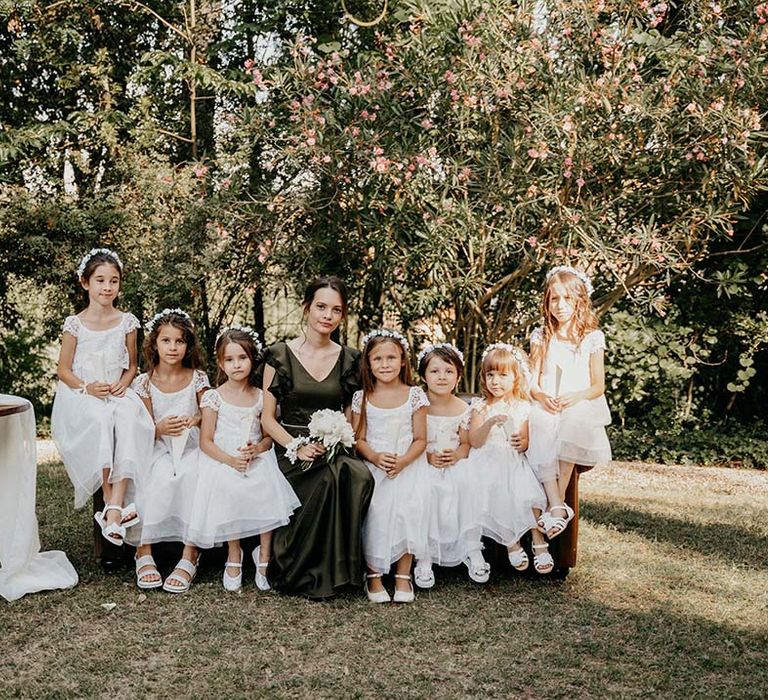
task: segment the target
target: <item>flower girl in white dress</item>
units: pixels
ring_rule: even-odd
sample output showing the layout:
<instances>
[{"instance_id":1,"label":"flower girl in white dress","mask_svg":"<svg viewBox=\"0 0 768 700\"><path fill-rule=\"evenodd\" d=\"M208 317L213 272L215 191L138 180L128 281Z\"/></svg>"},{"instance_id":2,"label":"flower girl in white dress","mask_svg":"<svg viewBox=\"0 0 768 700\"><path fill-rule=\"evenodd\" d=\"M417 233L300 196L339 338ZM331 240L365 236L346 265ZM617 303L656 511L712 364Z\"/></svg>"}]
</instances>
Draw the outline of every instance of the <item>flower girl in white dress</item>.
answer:
<instances>
[{"instance_id":1,"label":"flower girl in white dress","mask_svg":"<svg viewBox=\"0 0 768 700\"><path fill-rule=\"evenodd\" d=\"M120 290L123 267L118 255L109 249L92 249L82 260L77 271L79 282L88 295L88 306L78 314L66 318L57 371L59 376L52 412L52 433L75 492L75 506L80 509L98 488L103 488L105 509L95 515L104 537L113 544L122 545L128 528L139 523L140 518L134 503L125 504L133 490L133 481L140 470L150 459L154 437L154 428L151 418L137 395L130 387L137 370L136 332L140 324L134 315L115 309L114 304Z\"/></svg>"},{"instance_id":2,"label":"flower girl in white dress","mask_svg":"<svg viewBox=\"0 0 768 700\"><path fill-rule=\"evenodd\" d=\"M414 583L421 588L431 588L434 584L433 562L443 566L466 564L471 579L479 583L488 582L490 567L484 559L480 550L481 533L473 509L473 483L471 465L467 458L470 448L468 434L470 411L468 404L454 394L463 370L463 357L460 351L451 344L426 345L417 358L418 372L427 387L427 455L431 488L430 556L417 560L414 571Z\"/></svg>"},{"instance_id":3,"label":"flower girl in white dress","mask_svg":"<svg viewBox=\"0 0 768 700\"><path fill-rule=\"evenodd\" d=\"M352 403L352 420L355 431L357 451L366 462L375 480L374 492L363 527L363 548L368 570L366 588L369 601L376 603L390 602L390 598L381 581L381 576L396 564L394 602L413 602L414 596L410 573L413 558L422 559L429 556L430 487L425 454L426 440L426 408L429 403L422 389L411 385L409 364L406 359L408 344L404 337L396 331L376 330L364 337L361 367L363 390L354 393Z\"/></svg>"},{"instance_id":4,"label":"flower girl in white dress","mask_svg":"<svg viewBox=\"0 0 768 700\"><path fill-rule=\"evenodd\" d=\"M255 332L247 327L233 326L222 333L216 341L216 356L218 368L218 388L205 392L202 401L201 451L198 482L187 541L203 549L227 542L228 555L223 576L224 589L237 592L241 588L243 552L240 539L260 534L260 545L252 552L256 570L256 585L262 591L270 588L266 574L271 552L272 530L288 523L291 515L301 504L295 493L278 466L271 438L262 436L261 427L263 396L257 373L257 360L261 345Z\"/></svg>"},{"instance_id":5,"label":"flower girl in white dress","mask_svg":"<svg viewBox=\"0 0 768 700\"><path fill-rule=\"evenodd\" d=\"M562 533L574 515L574 510L563 500L575 464L591 466L608 463L611 459L611 451L605 428L612 421L605 397L604 358L605 340L591 307L592 284L584 273L571 267L560 266L549 271L542 306L544 325L533 331L530 341L533 365L531 433L528 457L547 493L549 506L539 521L539 526L552 538Z\"/></svg>"},{"instance_id":6,"label":"flower girl in white dress","mask_svg":"<svg viewBox=\"0 0 768 700\"><path fill-rule=\"evenodd\" d=\"M527 447L530 406L528 399L528 381L529 371L525 354L513 345L495 342L484 350L481 369L481 386L484 398L473 400L470 433L471 450L469 459L476 478L476 516L482 528L482 534L507 547L510 564L520 572L529 567L528 557L520 542L521 536L532 530L535 570L542 574L551 573L554 563L543 535L537 528L537 518L546 508L546 494L522 451Z\"/></svg>"},{"instance_id":7,"label":"flower girl in white dress","mask_svg":"<svg viewBox=\"0 0 768 700\"><path fill-rule=\"evenodd\" d=\"M186 544L179 565L163 583L152 556L152 543L166 541L184 541L190 522L198 475L199 450L200 398L210 386L207 375L201 369L199 346L190 316L180 309L164 309L146 324L147 337L143 346L147 371L136 378L134 388L155 420L156 439L151 462L139 480L137 503L142 516L142 526L133 529L125 540L137 546L136 557L137 586L142 589L151 589L163 586L166 591L175 593L188 591L191 575L189 570L197 565L197 548Z\"/></svg>"}]
</instances>

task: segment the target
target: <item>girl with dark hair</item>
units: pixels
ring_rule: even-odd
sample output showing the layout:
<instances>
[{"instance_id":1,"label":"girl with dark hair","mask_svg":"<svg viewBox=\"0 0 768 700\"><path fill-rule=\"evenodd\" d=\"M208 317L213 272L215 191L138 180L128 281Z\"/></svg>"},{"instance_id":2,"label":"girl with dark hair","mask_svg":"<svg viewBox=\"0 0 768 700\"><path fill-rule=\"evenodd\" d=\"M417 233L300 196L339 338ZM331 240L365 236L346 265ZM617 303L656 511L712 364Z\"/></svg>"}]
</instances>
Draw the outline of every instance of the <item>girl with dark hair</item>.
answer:
<instances>
[{"instance_id":1,"label":"girl with dark hair","mask_svg":"<svg viewBox=\"0 0 768 700\"><path fill-rule=\"evenodd\" d=\"M260 534L260 544L253 553L256 570L255 585L261 590L270 590L267 574L273 529L288 523L292 513L301 503L278 467L270 436L262 436L261 417L264 401L257 370L261 345L257 334L249 327L233 326L223 331L216 341L216 355L219 382L217 389L206 392L201 403L202 413L200 473L192 511L192 520L188 533L189 541L205 549L227 542L228 554L222 581L225 590L235 592L241 589L243 552L240 540Z\"/></svg>"},{"instance_id":2,"label":"girl with dark hair","mask_svg":"<svg viewBox=\"0 0 768 700\"><path fill-rule=\"evenodd\" d=\"M332 341L332 335L347 317L347 299L345 285L337 277L319 277L308 285L302 302L304 326L301 336L267 347L264 356L263 382L264 394L263 429L274 439L280 467L303 504L288 525L277 530L273 535L271 579L274 585L281 590L319 599L333 596L345 585L360 585L363 576L362 527L373 490L373 479L366 466L356 457L339 452L332 460L326 459L324 446L314 443L302 444L312 414L319 409L344 410L348 415L353 393L359 388L358 364L360 352ZM303 470L302 463L310 463L309 468Z\"/></svg>"},{"instance_id":3,"label":"girl with dark hair","mask_svg":"<svg viewBox=\"0 0 768 700\"><path fill-rule=\"evenodd\" d=\"M363 390L355 393L352 403L353 423L357 440L356 449L365 460L375 479L375 489L364 527L364 551L368 569L366 593L372 603L386 603L391 599L380 579L395 565L395 589L393 599L396 603L413 603L414 595L410 572L413 559L426 560L429 556L430 488L427 463L424 453L426 445L426 411L429 404L423 390L412 385L410 369L407 358L408 342L398 331L379 329L371 332L364 338L362 368Z\"/></svg>"},{"instance_id":4,"label":"girl with dark hair","mask_svg":"<svg viewBox=\"0 0 768 700\"><path fill-rule=\"evenodd\" d=\"M453 345L446 343L425 346L417 358L418 371L427 388L427 396L430 405L427 410L427 458L430 465L427 469L432 489L432 503L430 525L430 557L418 558L414 571L414 583L421 588L430 588L435 584L432 562L445 567L466 564L471 580L483 584L489 580L490 567L482 556L480 527L475 516L473 496L474 476L467 457L470 449L468 433L470 414L469 405L454 394L464 369L462 353Z\"/></svg>"},{"instance_id":5,"label":"girl with dark hair","mask_svg":"<svg viewBox=\"0 0 768 700\"><path fill-rule=\"evenodd\" d=\"M140 399L130 387L137 370L136 336L139 323L135 316L114 307L123 277L123 265L114 250L93 249L82 259L77 271L78 282L88 295L88 306L78 314L66 317L57 371L59 378L52 413L52 433L75 491L75 506L80 509L99 488L103 489L105 509L95 515L104 537L113 544L122 545L128 528L141 522L135 503L124 504L130 497L136 475L150 461L154 436L154 426Z\"/></svg>"},{"instance_id":6,"label":"girl with dark hair","mask_svg":"<svg viewBox=\"0 0 768 700\"><path fill-rule=\"evenodd\" d=\"M126 539L131 544L137 545L136 558L137 586L141 589L153 589L162 586L169 592L181 592L188 587L189 574L179 566L163 583L152 556L152 544L164 541L184 541L190 521L198 476L200 410L199 406L202 395L210 386L207 375L200 368L200 352L192 321L186 312L177 308L162 310L147 323L144 353L147 371L135 379L134 387L155 422L155 445L150 464L139 480L137 499L142 517L142 527L134 529ZM198 558L196 548L186 544L181 560L193 562Z\"/></svg>"}]
</instances>

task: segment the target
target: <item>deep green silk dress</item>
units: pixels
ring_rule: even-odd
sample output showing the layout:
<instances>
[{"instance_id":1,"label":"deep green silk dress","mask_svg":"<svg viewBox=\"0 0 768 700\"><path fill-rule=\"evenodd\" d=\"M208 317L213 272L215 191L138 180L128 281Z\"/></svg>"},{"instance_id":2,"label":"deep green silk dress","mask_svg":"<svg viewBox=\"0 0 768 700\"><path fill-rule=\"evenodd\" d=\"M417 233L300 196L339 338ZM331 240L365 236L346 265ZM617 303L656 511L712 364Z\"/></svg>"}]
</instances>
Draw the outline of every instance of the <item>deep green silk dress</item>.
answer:
<instances>
[{"instance_id":1,"label":"deep green silk dress","mask_svg":"<svg viewBox=\"0 0 768 700\"><path fill-rule=\"evenodd\" d=\"M373 491L374 481L366 465L354 455L340 450L338 456L330 463L324 458L317 458L306 472L302 470L301 461L291 464L281 446L275 443L280 468L303 504L292 516L289 524L276 530L273 535L270 580L276 589L315 598L326 598L334 595L343 585L361 585L364 569L364 559L362 551L362 526ZM279 418L284 428L293 436L306 435L308 422L315 411L328 408L340 411L351 402L352 395L359 386L358 365L360 352L343 346L337 362L327 377L319 382L312 377L285 343L276 343L265 350L264 361L275 369L275 376L269 388L279 405Z\"/></svg>"}]
</instances>

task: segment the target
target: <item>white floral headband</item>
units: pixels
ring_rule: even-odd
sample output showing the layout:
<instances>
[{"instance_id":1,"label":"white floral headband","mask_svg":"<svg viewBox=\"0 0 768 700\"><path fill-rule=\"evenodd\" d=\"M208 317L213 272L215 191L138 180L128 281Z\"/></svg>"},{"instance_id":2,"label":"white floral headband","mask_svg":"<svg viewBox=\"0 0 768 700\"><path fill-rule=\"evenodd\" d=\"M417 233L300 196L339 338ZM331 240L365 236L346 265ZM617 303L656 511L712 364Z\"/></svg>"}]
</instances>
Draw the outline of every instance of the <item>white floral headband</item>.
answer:
<instances>
[{"instance_id":1,"label":"white floral headband","mask_svg":"<svg viewBox=\"0 0 768 700\"><path fill-rule=\"evenodd\" d=\"M594 290L590 279L585 273L570 266L556 266L548 271L546 275L546 280L547 282L556 274L564 272L572 274L578 278L585 286L588 296L591 297Z\"/></svg>"},{"instance_id":2,"label":"white floral headband","mask_svg":"<svg viewBox=\"0 0 768 700\"><path fill-rule=\"evenodd\" d=\"M256 348L257 352L261 352L263 346L257 332L249 326L243 326L238 324L234 324L225 328L216 336L216 343L218 343L219 339L226 333L230 331L239 331L249 336L252 340Z\"/></svg>"},{"instance_id":3,"label":"white floral headband","mask_svg":"<svg viewBox=\"0 0 768 700\"><path fill-rule=\"evenodd\" d=\"M520 367L527 383L530 383L532 377L528 358L522 350L516 346L508 343L497 342L490 345L485 348L482 355L483 361L489 353L495 350L503 350L509 352L514 358Z\"/></svg>"},{"instance_id":4,"label":"white floral headband","mask_svg":"<svg viewBox=\"0 0 768 700\"><path fill-rule=\"evenodd\" d=\"M93 248L82 258L76 272L78 280L82 278L87 264L95 255L104 255L113 258L122 273L123 268L123 264L116 252L106 248Z\"/></svg>"},{"instance_id":5,"label":"white floral headband","mask_svg":"<svg viewBox=\"0 0 768 700\"><path fill-rule=\"evenodd\" d=\"M385 329L377 329L370 332L363 337L362 342L363 349L373 337L380 337L391 338L398 341L406 354L409 350L409 344L405 337L397 331L393 331Z\"/></svg>"},{"instance_id":6,"label":"white floral headband","mask_svg":"<svg viewBox=\"0 0 768 700\"><path fill-rule=\"evenodd\" d=\"M158 322L163 319L172 315L177 315L183 317L192 324L191 317L186 312L179 308L166 308L157 313L157 314L145 324L145 330L149 333L151 333Z\"/></svg>"},{"instance_id":7,"label":"white floral headband","mask_svg":"<svg viewBox=\"0 0 768 700\"><path fill-rule=\"evenodd\" d=\"M438 343L436 344L426 344L417 356L416 364L419 365L425 356L436 349L441 348L451 351L456 354L463 364L464 358L463 353L453 345L449 343Z\"/></svg>"}]
</instances>

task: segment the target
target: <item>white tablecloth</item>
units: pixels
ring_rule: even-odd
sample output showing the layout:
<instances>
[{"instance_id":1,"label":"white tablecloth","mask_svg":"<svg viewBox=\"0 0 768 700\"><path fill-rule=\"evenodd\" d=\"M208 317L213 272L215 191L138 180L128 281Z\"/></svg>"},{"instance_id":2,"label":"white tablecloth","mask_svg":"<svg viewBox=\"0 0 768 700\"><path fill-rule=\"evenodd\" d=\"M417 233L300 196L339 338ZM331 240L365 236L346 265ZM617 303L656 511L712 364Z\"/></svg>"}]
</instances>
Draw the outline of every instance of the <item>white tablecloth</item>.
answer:
<instances>
[{"instance_id":1,"label":"white tablecloth","mask_svg":"<svg viewBox=\"0 0 768 700\"><path fill-rule=\"evenodd\" d=\"M70 588L78 583L78 575L64 553L59 551L41 552L35 508L36 492L36 429L34 413L31 405L27 411L0 417L0 595L11 602L28 593L51 589ZM26 400L10 395L0 394L0 404L29 404Z\"/></svg>"}]
</instances>

